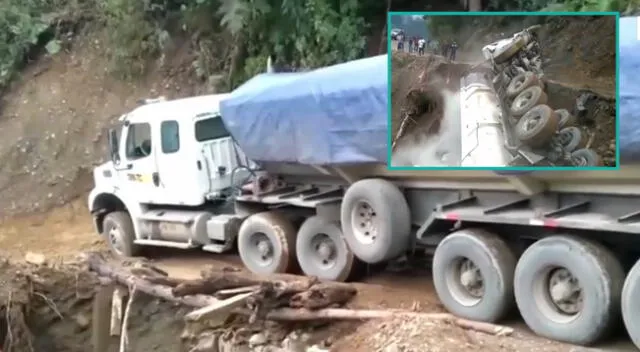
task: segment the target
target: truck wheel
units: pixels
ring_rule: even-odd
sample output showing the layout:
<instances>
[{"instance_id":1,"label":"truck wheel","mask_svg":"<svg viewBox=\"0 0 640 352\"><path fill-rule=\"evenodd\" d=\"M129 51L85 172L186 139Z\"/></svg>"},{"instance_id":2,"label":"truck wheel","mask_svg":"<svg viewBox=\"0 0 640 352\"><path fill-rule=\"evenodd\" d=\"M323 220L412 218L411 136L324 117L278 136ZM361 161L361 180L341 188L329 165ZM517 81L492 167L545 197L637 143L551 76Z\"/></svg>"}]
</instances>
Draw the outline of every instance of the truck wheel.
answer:
<instances>
[{"instance_id":1,"label":"truck wheel","mask_svg":"<svg viewBox=\"0 0 640 352\"><path fill-rule=\"evenodd\" d=\"M523 48L524 48L526 43L522 37L518 37L512 42L507 46L503 48L493 57L495 64L499 64L503 63L507 61Z\"/></svg>"},{"instance_id":2,"label":"truck wheel","mask_svg":"<svg viewBox=\"0 0 640 352\"><path fill-rule=\"evenodd\" d=\"M631 339L636 347L640 348L640 317L637 313L640 309L640 301L638 301L638 297L640 297L640 261L637 261L628 274L623 286L621 302L622 314L625 327Z\"/></svg>"},{"instance_id":3,"label":"truck wheel","mask_svg":"<svg viewBox=\"0 0 640 352\"><path fill-rule=\"evenodd\" d=\"M282 215L276 212L262 212L250 216L241 224L238 234L238 250L242 261L246 268L252 272L258 274L264 274L285 273L291 271L295 266L295 241L296 231L291 221Z\"/></svg>"},{"instance_id":4,"label":"truck wheel","mask_svg":"<svg viewBox=\"0 0 640 352\"><path fill-rule=\"evenodd\" d=\"M550 142L550 141L557 131L558 117L551 108L546 105L538 105L530 110L523 116L519 120L515 128L516 137L523 143L532 147L540 147Z\"/></svg>"},{"instance_id":5,"label":"truck wheel","mask_svg":"<svg viewBox=\"0 0 640 352\"><path fill-rule=\"evenodd\" d=\"M575 127L567 127L559 130L558 140L566 152L572 152L585 146L586 146L587 140L582 132L579 128Z\"/></svg>"},{"instance_id":6,"label":"truck wheel","mask_svg":"<svg viewBox=\"0 0 640 352\"><path fill-rule=\"evenodd\" d=\"M103 235L107 241L111 250L115 255L123 257L132 257L138 255L141 250L140 246L134 244L135 232L131 218L127 212L121 211L117 211L106 215L103 222Z\"/></svg>"},{"instance_id":7,"label":"truck wheel","mask_svg":"<svg viewBox=\"0 0 640 352\"><path fill-rule=\"evenodd\" d=\"M513 98L520 94L524 90L532 86L540 86L540 82L538 78L534 73L530 72L524 72L514 77L510 82L506 89L506 94L508 98Z\"/></svg>"},{"instance_id":8,"label":"truck wheel","mask_svg":"<svg viewBox=\"0 0 640 352\"><path fill-rule=\"evenodd\" d=\"M578 125L576 117L569 112L568 110L564 109L558 109L554 111L558 115L559 119L559 124L558 128L560 129L568 127L574 127Z\"/></svg>"},{"instance_id":9,"label":"truck wheel","mask_svg":"<svg viewBox=\"0 0 640 352\"><path fill-rule=\"evenodd\" d=\"M540 86L531 86L520 93L514 100L511 106L510 112L512 116L517 117L522 116L534 107L542 104L546 104L548 99L546 95Z\"/></svg>"},{"instance_id":10,"label":"truck wheel","mask_svg":"<svg viewBox=\"0 0 640 352\"><path fill-rule=\"evenodd\" d=\"M522 255L516 267L514 288L517 305L526 324L538 335L555 340L581 345L590 345L603 338L616 327L620 313L620 300L624 277L624 272L622 266L610 251L599 244L585 240L568 236L552 236L538 241L529 247Z\"/></svg>"},{"instance_id":11,"label":"truck wheel","mask_svg":"<svg viewBox=\"0 0 640 352\"><path fill-rule=\"evenodd\" d=\"M382 179L364 179L356 182L349 187L345 193L341 207L341 220L344 237L352 252L365 263L374 264L389 260L397 257L408 249L411 230L410 210L403 194L394 184Z\"/></svg>"},{"instance_id":12,"label":"truck wheel","mask_svg":"<svg viewBox=\"0 0 640 352\"><path fill-rule=\"evenodd\" d=\"M516 262L515 256L505 242L496 235L481 229L464 229L448 235L436 248L433 260L433 278L436 291L440 300L449 311L458 316L474 320L489 322L495 322L505 317L514 306L513 285L513 278Z\"/></svg>"},{"instance_id":13,"label":"truck wheel","mask_svg":"<svg viewBox=\"0 0 640 352\"><path fill-rule=\"evenodd\" d=\"M579 149L571 152L571 157L575 165L580 167L584 167L603 166L603 163L601 158L596 152L591 149Z\"/></svg>"},{"instance_id":14,"label":"truck wheel","mask_svg":"<svg viewBox=\"0 0 640 352\"><path fill-rule=\"evenodd\" d=\"M351 251L343 238L342 230L339 223L328 221L318 216L314 216L309 218L303 223L298 232L296 240L296 252L299 264L303 272L308 276L315 276L321 279L336 281L345 281L352 277L354 270L358 265L358 260Z\"/></svg>"}]
</instances>

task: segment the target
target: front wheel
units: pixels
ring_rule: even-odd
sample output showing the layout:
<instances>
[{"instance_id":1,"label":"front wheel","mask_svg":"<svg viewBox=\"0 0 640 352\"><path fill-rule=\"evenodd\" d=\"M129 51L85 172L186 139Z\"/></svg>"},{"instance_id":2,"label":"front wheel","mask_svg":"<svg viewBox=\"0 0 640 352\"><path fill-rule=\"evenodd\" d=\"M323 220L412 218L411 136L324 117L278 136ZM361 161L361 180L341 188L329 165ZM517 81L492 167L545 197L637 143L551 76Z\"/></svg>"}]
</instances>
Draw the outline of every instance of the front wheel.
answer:
<instances>
[{"instance_id":1,"label":"front wheel","mask_svg":"<svg viewBox=\"0 0 640 352\"><path fill-rule=\"evenodd\" d=\"M103 226L103 234L111 250L116 256L125 257L132 257L137 255L141 252L141 248L134 243L135 236L135 232L131 218L127 212L122 211L118 211L107 214L104 219Z\"/></svg>"}]
</instances>

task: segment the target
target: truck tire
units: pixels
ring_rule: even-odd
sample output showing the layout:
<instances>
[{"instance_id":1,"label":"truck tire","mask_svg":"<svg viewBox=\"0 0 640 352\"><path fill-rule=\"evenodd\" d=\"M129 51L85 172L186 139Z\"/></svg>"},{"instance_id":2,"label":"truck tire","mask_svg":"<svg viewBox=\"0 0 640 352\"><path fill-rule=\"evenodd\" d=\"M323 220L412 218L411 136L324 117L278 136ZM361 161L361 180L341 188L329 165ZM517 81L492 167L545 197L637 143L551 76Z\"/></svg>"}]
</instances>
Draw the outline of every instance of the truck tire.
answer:
<instances>
[{"instance_id":1,"label":"truck tire","mask_svg":"<svg viewBox=\"0 0 640 352\"><path fill-rule=\"evenodd\" d=\"M515 135L521 142L532 147L541 147L549 143L557 131L558 117L551 108L546 105L537 105L520 118L515 128Z\"/></svg>"},{"instance_id":2,"label":"truck tire","mask_svg":"<svg viewBox=\"0 0 640 352\"><path fill-rule=\"evenodd\" d=\"M130 215L124 211L117 211L106 215L103 222L103 234L111 250L116 256L123 257L133 257L139 255L142 248L134 243L135 237L135 232Z\"/></svg>"},{"instance_id":3,"label":"truck tire","mask_svg":"<svg viewBox=\"0 0 640 352\"><path fill-rule=\"evenodd\" d=\"M510 112L513 117L519 117L524 115L530 110L534 107L538 105L546 104L548 99L546 95L540 86L531 86L520 93L514 100L511 105Z\"/></svg>"},{"instance_id":4,"label":"truck tire","mask_svg":"<svg viewBox=\"0 0 640 352\"><path fill-rule=\"evenodd\" d=\"M495 234L479 229L464 229L448 235L438 246L435 251L433 261L433 278L436 291L440 300L448 311L458 316L474 320L494 323L505 317L515 306L513 290L513 279L516 262L516 258L512 251L504 241Z\"/></svg>"},{"instance_id":5,"label":"truck tire","mask_svg":"<svg viewBox=\"0 0 640 352\"><path fill-rule=\"evenodd\" d=\"M559 119L559 124L558 128L561 129L568 127L575 127L578 125L576 117L569 112L568 110L564 109L558 109L554 111L558 115Z\"/></svg>"},{"instance_id":6,"label":"truck tire","mask_svg":"<svg viewBox=\"0 0 640 352\"><path fill-rule=\"evenodd\" d=\"M295 267L296 262L295 247L295 239L296 233L295 228L291 221L279 213L270 211L255 214L250 216L244 220L238 232L238 251L244 266L252 272L261 275L265 274L284 273L291 272Z\"/></svg>"},{"instance_id":7,"label":"truck tire","mask_svg":"<svg viewBox=\"0 0 640 352\"><path fill-rule=\"evenodd\" d=\"M571 153L571 157L579 167L587 167L604 166L601 158L593 149L584 149L580 149L576 150Z\"/></svg>"},{"instance_id":8,"label":"truck tire","mask_svg":"<svg viewBox=\"0 0 640 352\"><path fill-rule=\"evenodd\" d=\"M590 345L608 336L616 327L620 314L621 293L624 279L624 272L620 263L608 249L597 243L569 236L552 236L538 241L529 247L522 255L516 267L514 288L517 306L526 324L538 335L559 341L581 345Z\"/></svg>"},{"instance_id":9,"label":"truck tire","mask_svg":"<svg viewBox=\"0 0 640 352\"><path fill-rule=\"evenodd\" d=\"M411 222L409 207L402 192L393 184L383 179L364 179L356 182L349 187L345 193L341 207L341 221L344 237L352 252L362 261L369 264L380 263L397 257L407 250L410 244Z\"/></svg>"},{"instance_id":10,"label":"truck tire","mask_svg":"<svg viewBox=\"0 0 640 352\"><path fill-rule=\"evenodd\" d=\"M562 146L562 147L568 154L575 150L583 148L587 145L587 139L580 129L577 127L564 127L558 134L558 140Z\"/></svg>"},{"instance_id":11,"label":"truck tire","mask_svg":"<svg viewBox=\"0 0 640 352\"><path fill-rule=\"evenodd\" d=\"M519 95L523 91L528 88L532 86L540 86L540 82L537 76L532 72L524 72L514 77L509 83L506 89L506 94L508 98L513 98Z\"/></svg>"},{"instance_id":12,"label":"truck tire","mask_svg":"<svg viewBox=\"0 0 640 352\"><path fill-rule=\"evenodd\" d=\"M637 313L640 309L640 301L638 301L638 297L640 297L640 262L638 260L629 272L623 286L621 302L622 315L625 327L634 345L640 349L640 317Z\"/></svg>"},{"instance_id":13,"label":"truck tire","mask_svg":"<svg viewBox=\"0 0 640 352\"><path fill-rule=\"evenodd\" d=\"M506 47L495 55L493 59L496 64L500 64L506 62L525 46L526 43L523 37L518 37L511 43Z\"/></svg>"},{"instance_id":14,"label":"truck tire","mask_svg":"<svg viewBox=\"0 0 640 352\"><path fill-rule=\"evenodd\" d=\"M342 230L339 223L326 220L319 216L312 216L304 221L297 234L296 243L296 251L298 262L303 273L308 276L314 276L324 280L338 281L342 282L352 278L355 273L359 263L358 259L354 255L349 248L343 237Z\"/></svg>"}]
</instances>

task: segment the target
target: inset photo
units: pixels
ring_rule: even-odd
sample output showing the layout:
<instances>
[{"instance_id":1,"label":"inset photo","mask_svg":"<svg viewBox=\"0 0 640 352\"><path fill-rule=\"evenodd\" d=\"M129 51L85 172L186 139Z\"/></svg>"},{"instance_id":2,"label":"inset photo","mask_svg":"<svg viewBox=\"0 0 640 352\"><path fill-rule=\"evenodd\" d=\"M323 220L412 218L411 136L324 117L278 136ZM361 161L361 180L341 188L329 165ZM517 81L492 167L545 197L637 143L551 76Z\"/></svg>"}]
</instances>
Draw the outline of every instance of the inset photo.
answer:
<instances>
[{"instance_id":1,"label":"inset photo","mask_svg":"<svg viewBox=\"0 0 640 352\"><path fill-rule=\"evenodd\" d=\"M619 17L616 13L584 14L523 13L510 15L495 13L448 14L444 13L393 13L389 14L390 135L389 169L424 168L575 168L618 168L617 71L617 28Z\"/></svg>"}]
</instances>

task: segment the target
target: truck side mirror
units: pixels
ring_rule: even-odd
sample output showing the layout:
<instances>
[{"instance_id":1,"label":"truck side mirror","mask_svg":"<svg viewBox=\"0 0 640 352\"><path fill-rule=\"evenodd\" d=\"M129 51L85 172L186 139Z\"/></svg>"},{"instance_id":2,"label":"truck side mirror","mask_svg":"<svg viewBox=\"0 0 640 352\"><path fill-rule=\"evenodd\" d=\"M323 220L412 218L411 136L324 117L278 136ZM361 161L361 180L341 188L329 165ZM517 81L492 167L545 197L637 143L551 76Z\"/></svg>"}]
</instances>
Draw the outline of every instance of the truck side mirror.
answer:
<instances>
[{"instance_id":1,"label":"truck side mirror","mask_svg":"<svg viewBox=\"0 0 640 352\"><path fill-rule=\"evenodd\" d=\"M111 160L114 164L118 164L120 161L119 152L118 137L115 129L109 129L108 137L109 151L109 155Z\"/></svg>"}]
</instances>

